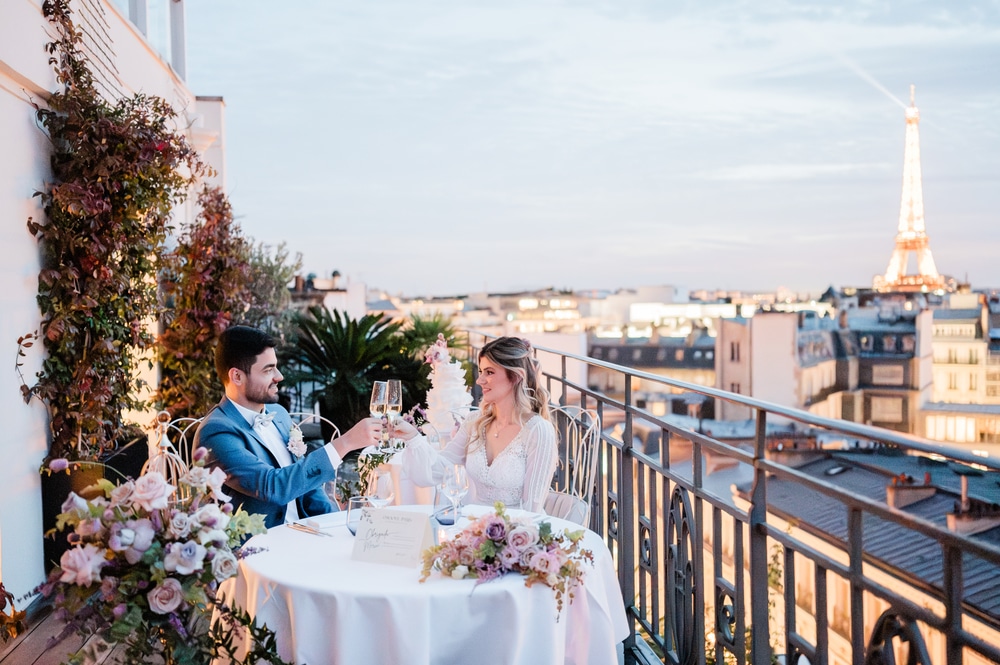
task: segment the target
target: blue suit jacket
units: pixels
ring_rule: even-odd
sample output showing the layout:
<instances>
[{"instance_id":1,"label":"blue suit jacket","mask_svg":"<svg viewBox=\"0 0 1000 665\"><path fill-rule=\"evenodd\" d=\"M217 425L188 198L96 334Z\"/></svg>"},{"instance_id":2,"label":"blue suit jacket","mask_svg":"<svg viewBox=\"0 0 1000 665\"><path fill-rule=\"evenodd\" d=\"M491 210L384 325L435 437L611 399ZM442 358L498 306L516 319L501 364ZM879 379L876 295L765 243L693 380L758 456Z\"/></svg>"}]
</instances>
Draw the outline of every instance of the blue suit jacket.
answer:
<instances>
[{"instance_id":1,"label":"blue suit jacket","mask_svg":"<svg viewBox=\"0 0 1000 665\"><path fill-rule=\"evenodd\" d=\"M282 468L257 433L228 398L224 398L202 421L195 435L194 447L204 446L208 451L207 466L219 466L227 475L226 493L232 495L234 507L241 507L250 514L259 513L265 515L265 523L269 528L284 523L288 502L296 500L300 516L305 517L336 511L323 491L323 483L336 479L336 471L325 452L294 458L294 464ZM288 412L280 405L267 405L265 411L276 414L273 421L282 437L287 441L292 423Z\"/></svg>"}]
</instances>

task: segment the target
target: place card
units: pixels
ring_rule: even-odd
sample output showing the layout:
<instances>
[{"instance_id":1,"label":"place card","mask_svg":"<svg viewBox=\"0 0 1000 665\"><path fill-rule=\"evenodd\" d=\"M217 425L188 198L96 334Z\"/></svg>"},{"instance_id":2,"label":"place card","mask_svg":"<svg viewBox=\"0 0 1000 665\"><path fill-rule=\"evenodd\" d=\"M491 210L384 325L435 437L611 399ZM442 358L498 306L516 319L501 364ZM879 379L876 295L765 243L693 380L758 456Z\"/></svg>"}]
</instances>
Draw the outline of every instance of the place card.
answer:
<instances>
[{"instance_id":1,"label":"place card","mask_svg":"<svg viewBox=\"0 0 1000 665\"><path fill-rule=\"evenodd\" d=\"M351 558L355 560L411 567L421 563L421 555L424 550L434 544L434 538L429 517L426 513L383 508L364 508L358 526Z\"/></svg>"}]
</instances>

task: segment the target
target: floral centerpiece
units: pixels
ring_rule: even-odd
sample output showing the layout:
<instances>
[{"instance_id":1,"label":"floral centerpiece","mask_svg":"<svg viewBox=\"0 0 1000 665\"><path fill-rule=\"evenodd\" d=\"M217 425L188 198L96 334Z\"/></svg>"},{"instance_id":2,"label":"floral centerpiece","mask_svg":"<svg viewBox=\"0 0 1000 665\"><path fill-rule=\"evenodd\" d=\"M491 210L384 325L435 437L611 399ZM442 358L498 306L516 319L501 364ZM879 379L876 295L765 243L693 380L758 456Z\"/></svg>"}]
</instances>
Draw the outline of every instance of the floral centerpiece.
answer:
<instances>
[{"instance_id":1,"label":"floral centerpiece","mask_svg":"<svg viewBox=\"0 0 1000 665\"><path fill-rule=\"evenodd\" d=\"M455 579L475 578L477 585L509 573L519 573L525 577L525 585L543 584L553 589L558 613L562 610L564 596L572 603L576 590L583 582L585 573L584 562L593 563L593 553L580 545L586 530L554 532L549 521L534 523L530 517L514 518L506 514L504 503L496 502L494 513L488 513L475 520L455 537L423 551L422 583L434 572Z\"/></svg>"},{"instance_id":2,"label":"floral centerpiece","mask_svg":"<svg viewBox=\"0 0 1000 665\"><path fill-rule=\"evenodd\" d=\"M239 545L248 536L266 531L262 515L250 515L241 509L234 512L228 496L223 493L224 471L204 468L205 450L197 449L192 467L172 486L157 470L116 485L104 478L83 492L89 499L70 492L55 527L60 531L71 529L67 537L71 545L40 590L53 599L57 610L67 622L67 633L74 629L84 636L96 633L102 638L69 657L71 663L95 662L109 643L125 644L128 662L149 662L154 654L165 663L207 663L217 656L233 654L233 627L238 624L250 629L255 653L265 653L272 662L281 662L273 650L273 634L265 628L256 628L248 615L223 603L215 595L220 583L237 574L238 560L245 554ZM51 472L64 471L70 464L64 459L54 459L48 467Z\"/></svg>"}]
</instances>

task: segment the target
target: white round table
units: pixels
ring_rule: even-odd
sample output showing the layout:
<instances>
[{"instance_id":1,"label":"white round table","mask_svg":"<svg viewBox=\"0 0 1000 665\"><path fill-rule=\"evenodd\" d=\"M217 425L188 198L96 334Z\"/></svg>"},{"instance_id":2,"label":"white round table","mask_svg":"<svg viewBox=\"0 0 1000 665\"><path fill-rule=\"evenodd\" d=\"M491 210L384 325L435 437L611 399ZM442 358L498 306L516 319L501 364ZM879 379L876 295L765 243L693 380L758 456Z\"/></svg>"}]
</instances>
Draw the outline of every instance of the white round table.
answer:
<instances>
[{"instance_id":1,"label":"white round table","mask_svg":"<svg viewBox=\"0 0 1000 665\"><path fill-rule=\"evenodd\" d=\"M552 590L542 584L526 588L523 577L512 574L477 586L474 580L454 580L434 576L420 584L420 569L351 560L354 539L344 525L345 513L336 513L311 519L333 537L319 536L282 526L249 540L249 546L266 549L241 560L239 576L224 583L222 592L276 632L279 655L295 663L352 665L363 663L447 664L469 662L551 665L557 663L617 664L618 645L628 634L624 606L611 555L598 534L588 531L583 544L594 553L595 566L587 571L584 586L558 616ZM579 529L577 525L547 516L556 531ZM489 508L472 505L465 510L481 512ZM403 509L430 511L426 505Z\"/></svg>"}]
</instances>

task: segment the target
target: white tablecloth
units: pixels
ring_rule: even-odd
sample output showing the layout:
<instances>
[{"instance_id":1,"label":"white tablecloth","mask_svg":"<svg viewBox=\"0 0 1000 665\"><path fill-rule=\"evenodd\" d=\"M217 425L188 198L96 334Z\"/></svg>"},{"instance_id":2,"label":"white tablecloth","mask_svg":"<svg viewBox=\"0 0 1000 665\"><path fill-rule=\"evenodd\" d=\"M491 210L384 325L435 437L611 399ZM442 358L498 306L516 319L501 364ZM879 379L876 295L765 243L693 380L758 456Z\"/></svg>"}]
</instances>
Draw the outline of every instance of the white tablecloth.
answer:
<instances>
[{"instance_id":1,"label":"white tablecloth","mask_svg":"<svg viewBox=\"0 0 1000 665\"><path fill-rule=\"evenodd\" d=\"M583 545L594 552L595 566L587 571L584 587L558 617L552 590L544 585L525 587L523 576L511 575L476 586L473 580L456 580L433 577L419 584L420 569L350 560L353 538L344 525L344 512L315 519L332 537L323 537L278 526L248 542L253 547L267 548L241 561L239 576L226 582L222 591L276 632L280 656L295 663L356 665L363 663L451 664L467 662L552 665L557 663L588 664L617 664L617 646L628 634L624 606L611 555L598 534L587 532ZM568 522L549 517L555 530L580 528Z\"/></svg>"}]
</instances>

